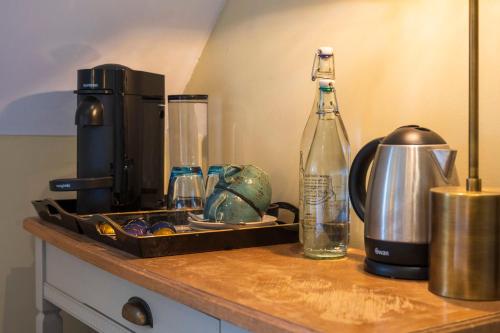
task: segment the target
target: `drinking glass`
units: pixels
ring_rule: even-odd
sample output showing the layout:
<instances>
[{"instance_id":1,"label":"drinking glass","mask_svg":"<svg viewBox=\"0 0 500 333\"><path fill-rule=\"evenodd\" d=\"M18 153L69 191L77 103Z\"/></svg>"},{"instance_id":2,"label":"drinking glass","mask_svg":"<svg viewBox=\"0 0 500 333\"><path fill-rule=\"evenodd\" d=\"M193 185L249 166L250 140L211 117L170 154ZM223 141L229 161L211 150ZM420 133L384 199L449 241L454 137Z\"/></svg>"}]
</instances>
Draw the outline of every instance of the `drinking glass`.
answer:
<instances>
[{"instance_id":1,"label":"drinking glass","mask_svg":"<svg viewBox=\"0 0 500 333\"><path fill-rule=\"evenodd\" d=\"M211 166L210 166L207 173L207 177L205 191L206 198L208 198L212 193L217 183L218 183L220 174L223 170L223 165L213 165Z\"/></svg>"},{"instance_id":2,"label":"drinking glass","mask_svg":"<svg viewBox=\"0 0 500 333\"><path fill-rule=\"evenodd\" d=\"M173 167L171 172L167 197L167 207L170 209L178 209L187 208L202 209L205 201L205 195L203 177L201 167L182 166L184 167Z\"/></svg>"}]
</instances>

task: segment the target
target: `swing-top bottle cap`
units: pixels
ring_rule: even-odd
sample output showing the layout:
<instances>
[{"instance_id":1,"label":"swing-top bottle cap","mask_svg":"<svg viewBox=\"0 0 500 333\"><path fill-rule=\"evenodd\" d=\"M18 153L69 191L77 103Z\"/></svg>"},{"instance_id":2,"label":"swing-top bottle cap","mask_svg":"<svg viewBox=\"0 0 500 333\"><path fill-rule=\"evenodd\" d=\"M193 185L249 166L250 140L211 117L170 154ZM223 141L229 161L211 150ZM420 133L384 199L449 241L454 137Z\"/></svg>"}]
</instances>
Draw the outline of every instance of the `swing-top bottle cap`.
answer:
<instances>
[{"instance_id":1,"label":"swing-top bottle cap","mask_svg":"<svg viewBox=\"0 0 500 333\"><path fill-rule=\"evenodd\" d=\"M324 47L319 47L317 50L317 52L320 57L324 57L333 56L333 47L322 46Z\"/></svg>"},{"instance_id":2,"label":"swing-top bottle cap","mask_svg":"<svg viewBox=\"0 0 500 333\"><path fill-rule=\"evenodd\" d=\"M335 84L335 80L329 79L320 79L319 82L319 87L322 88L333 88Z\"/></svg>"}]
</instances>

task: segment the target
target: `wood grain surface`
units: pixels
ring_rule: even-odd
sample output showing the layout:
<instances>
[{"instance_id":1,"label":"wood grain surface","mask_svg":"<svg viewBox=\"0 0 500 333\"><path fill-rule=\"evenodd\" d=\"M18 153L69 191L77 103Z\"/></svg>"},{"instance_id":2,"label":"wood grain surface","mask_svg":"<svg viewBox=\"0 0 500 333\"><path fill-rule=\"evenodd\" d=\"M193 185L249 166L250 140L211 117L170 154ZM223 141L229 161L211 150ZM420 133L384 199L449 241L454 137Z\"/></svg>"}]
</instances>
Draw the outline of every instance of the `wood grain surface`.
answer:
<instances>
[{"instance_id":1,"label":"wood grain surface","mask_svg":"<svg viewBox=\"0 0 500 333\"><path fill-rule=\"evenodd\" d=\"M382 278L365 273L362 266L364 252L354 249L349 251L348 258L334 261L317 261L303 258L299 244L293 244L165 257L150 259L141 259L34 218L24 220L25 229L51 244L79 258L120 277L213 316L255 332L451 332L469 332L473 331L490 332L500 331L500 302L467 302L441 298L427 291L427 282L406 281Z\"/></svg>"}]
</instances>

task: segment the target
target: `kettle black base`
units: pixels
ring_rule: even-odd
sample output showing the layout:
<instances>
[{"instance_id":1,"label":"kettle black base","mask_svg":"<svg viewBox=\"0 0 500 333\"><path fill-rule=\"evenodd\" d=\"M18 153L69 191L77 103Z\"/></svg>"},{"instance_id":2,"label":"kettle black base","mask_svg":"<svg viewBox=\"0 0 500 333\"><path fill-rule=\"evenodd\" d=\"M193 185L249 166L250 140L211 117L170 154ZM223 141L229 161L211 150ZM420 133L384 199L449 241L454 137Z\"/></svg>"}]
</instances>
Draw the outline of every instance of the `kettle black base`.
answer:
<instances>
[{"instance_id":1,"label":"kettle black base","mask_svg":"<svg viewBox=\"0 0 500 333\"><path fill-rule=\"evenodd\" d=\"M364 266L364 270L369 273L374 274L379 276L383 276L391 278L403 279L414 280L428 280L428 266L408 266L394 265L383 263L377 262L368 258L365 258Z\"/></svg>"}]
</instances>

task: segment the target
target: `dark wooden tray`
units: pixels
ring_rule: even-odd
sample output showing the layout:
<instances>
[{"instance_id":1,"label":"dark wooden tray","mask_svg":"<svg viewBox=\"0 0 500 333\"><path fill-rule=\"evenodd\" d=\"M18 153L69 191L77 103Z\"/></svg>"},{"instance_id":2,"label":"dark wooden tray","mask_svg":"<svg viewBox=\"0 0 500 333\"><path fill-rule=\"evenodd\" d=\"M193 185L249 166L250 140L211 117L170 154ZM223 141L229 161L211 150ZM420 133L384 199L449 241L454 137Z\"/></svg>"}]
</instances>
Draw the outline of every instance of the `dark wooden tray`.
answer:
<instances>
[{"instance_id":1,"label":"dark wooden tray","mask_svg":"<svg viewBox=\"0 0 500 333\"><path fill-rule=\"evenodd\" d=\"M80 234L84 234L80 224L78 215L74 214L76 210L76 200L74 199L60 200L45 199L41 200L34 200L32 203L40 218L45 221L52 223Z\"/></svg>"},{"instance_id":2,"label":"dark wooden tray","mask_svg":"<svg viewBox=\"0 0 500 333\"><path fill-rule=\"evenodd\" d=\"M277 217L279 209L285 209L294 212L294 223L285 223L278 221L278 225L225 230L189 230L187 218L189 212L200 213L200 210L163 210L132 212L112 213L88 215L78 215L66 211L63 207L71 208L71 202L63 202L46 199L47 200L34 201L33 204L42 219L79 233L82 233L95 240L143 258L212 251L298 242L298 208L288 203L280 202L272 205L268 213ZM167 221L182 229L186 230L171 235L157 236L152 235L139 237L131 235L125 232L121 227L130 220L141 216L148 224L160 220ZM100 223L107 223L115 230L115 235L102 234L98 227Z\"/></svg>"}]
</instances>

